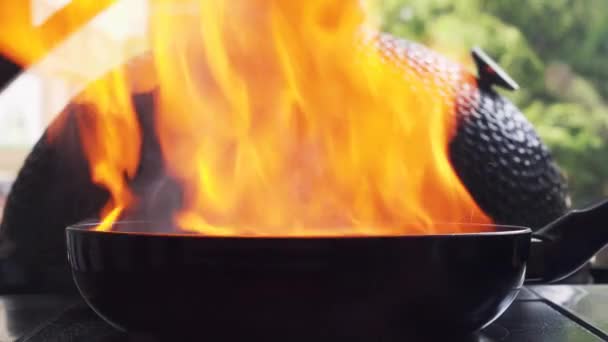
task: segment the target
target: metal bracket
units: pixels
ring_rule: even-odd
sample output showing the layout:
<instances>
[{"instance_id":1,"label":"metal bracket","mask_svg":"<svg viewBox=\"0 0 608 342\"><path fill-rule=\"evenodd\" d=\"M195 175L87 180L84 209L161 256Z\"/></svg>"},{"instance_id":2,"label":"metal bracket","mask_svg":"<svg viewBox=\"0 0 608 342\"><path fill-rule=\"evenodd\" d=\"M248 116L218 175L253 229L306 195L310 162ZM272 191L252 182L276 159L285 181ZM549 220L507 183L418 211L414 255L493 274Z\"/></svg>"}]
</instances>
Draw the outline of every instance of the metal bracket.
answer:
<instances>
[{"instance_id":1,"label":"metal bracket","mask_svg":"<svg viewBox=\"0 0 608 342\"><path fill-rule=\"evenodd\" d=\"M477 79L480 87L490 87L494 85L501 87L508 90L514 91L519 89L519 85L490 57L479 47L474 47L471 52L472 56L477 68L478 75Z\"/></svg>"}]
</instances>

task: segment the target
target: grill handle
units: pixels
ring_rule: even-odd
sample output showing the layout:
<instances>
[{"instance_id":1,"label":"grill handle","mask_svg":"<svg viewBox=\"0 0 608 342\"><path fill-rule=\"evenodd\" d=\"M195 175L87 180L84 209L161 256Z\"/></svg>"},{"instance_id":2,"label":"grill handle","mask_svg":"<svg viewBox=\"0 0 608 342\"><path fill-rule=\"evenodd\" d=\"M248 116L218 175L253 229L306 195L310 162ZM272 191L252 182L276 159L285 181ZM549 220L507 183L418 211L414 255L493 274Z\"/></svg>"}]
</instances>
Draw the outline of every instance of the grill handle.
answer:
<instances>
[{"instance_id":1,"label":"grill handle","mask_svg":"<svg viewBox=\"0 0 608 342\"><path fill-rule=\"evenodd\" d=\"M581 268L603 247L608 243L608 199L592 207L581 210L573 210L537 231L533 235L526 279L526 283L548 283L558 281L567 277Z\"/></svg>"}]
</instances>

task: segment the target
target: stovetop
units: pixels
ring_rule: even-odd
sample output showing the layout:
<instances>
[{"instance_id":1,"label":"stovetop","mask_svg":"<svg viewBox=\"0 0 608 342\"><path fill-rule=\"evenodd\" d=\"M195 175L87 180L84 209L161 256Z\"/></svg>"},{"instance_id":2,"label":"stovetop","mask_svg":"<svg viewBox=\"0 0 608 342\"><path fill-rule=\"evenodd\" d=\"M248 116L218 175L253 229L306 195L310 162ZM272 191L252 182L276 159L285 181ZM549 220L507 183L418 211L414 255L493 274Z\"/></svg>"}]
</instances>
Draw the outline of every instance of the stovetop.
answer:
<instances>
[{"instance_id":1,"label":"stovetop","mask_svg":"<svg viewBox=\"0 0 608 342\"><path fill-rule=\"evenodd\" d=\"M608 341L608 285L583 286L553 285L524 288L517 299L511 306L498 320L478 334L458 339L450 338L450 342L458 340L484 342L500 341L537 342L566 342ZM47 295L18 295L14 296L0 296L0 341L47 342L57 341L116 342L151 342L156 340L147 336L127 334L114 329L103 321L78 298Z\"/></svg>"}]
</instances>

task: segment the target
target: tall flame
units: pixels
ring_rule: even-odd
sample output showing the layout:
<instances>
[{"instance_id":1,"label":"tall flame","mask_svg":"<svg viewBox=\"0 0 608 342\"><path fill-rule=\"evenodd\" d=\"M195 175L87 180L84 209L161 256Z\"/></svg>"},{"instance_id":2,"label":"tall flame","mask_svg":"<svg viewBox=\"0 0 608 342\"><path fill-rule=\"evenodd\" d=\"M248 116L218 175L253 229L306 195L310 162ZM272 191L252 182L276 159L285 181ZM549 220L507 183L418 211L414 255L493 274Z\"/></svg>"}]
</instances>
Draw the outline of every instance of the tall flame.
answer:
<instances>
[{"instance_id":1,"label":"tall flame","mask_svg":"<svg viewBox=\"0 0 608 342\"><path fill-rule=\"evenodd\" d=\"M175 224L182 230L212 235L304 236L309 235L387 235L458 232L466 231L466 225L436 225L442 222L490 222L471 197L453 170L448 157L448 145L456 126L451 87L429 82L412 70L388 61L376 45L370 43L365 12L357 0L329 1L325 0L171 1L151 1L150 29L151 59L155 85L155 125L168 173L184 187L183 206L174 213ZM94 105L94 124L82 125L84 146L92 168L94 181L110 189L113 198L104 209L105 220L97 229L109 230L122 211L136 202L124 176L132 177L139 161L139 136L136 115L130 101L131 89L128 78L150 78L149 74L132 72L126 77L122 69L92 84L78 100Z\"/></svg>"}]
</instances>

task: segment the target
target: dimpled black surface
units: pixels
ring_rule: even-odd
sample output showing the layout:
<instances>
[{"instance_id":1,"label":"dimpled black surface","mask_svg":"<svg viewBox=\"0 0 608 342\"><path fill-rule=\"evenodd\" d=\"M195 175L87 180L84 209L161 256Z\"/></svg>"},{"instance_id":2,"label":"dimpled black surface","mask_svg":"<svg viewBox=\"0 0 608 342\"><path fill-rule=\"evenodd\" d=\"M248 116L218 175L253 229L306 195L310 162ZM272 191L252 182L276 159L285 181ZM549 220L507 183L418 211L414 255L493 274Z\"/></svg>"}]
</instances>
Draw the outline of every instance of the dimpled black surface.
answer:
<instances>
[{"instance_id":1,"label":"dimpled black surface","mask_svg":"<svg viewBox=\"0 0 608 342\"><path fill-rule=\"evenodd\" d=\"M74 144L79 138L75 120L67 120L62 132L50 145L46 132L35 145L25 161L14 183L6 202L2 223L0 225L0 248L3 258L0 259L0 291L24 291L35 290L40 286L53 291L73 288L65 254L65 241L64 230L67 225L96 214L107 199L104 191L93 184L90 180L87 164L79 144ZM71 116L73 112L67 111L63 116ZM19 273L19 279L15 279L15 272Z\"/></svg>"},{"instance_id":2,"label":"dimpled black surface","mask_svg":"<svg viewBox=\"0 0 608 342\"><path fill-rule=\"evenodd\" d=\"M374 39L389 60L402 66L406 72L415 72L428 81L452 90L456 100L457 129L449 148L451 162L456 172L480 207L498 223L529 226L535 229L542 226L565 213L569 202L566 183L551 155L536 133L532 125L519 110L509 100L493 91L489 85L477 86L468 81L472 77L457 64L419 44L395 38L385 33ZM443 93L442 97L447 101L454 101L454 97Z\"/></svg>"},{"instance_id":3,"label":"dimpled black surface","mask_svg":"<svg viewBox=\"0 0 608 342\"><path fill-rule=\"evenodd\" d=\"M565 213L568 206L568 200L565 181L546 147L539 139L532 126L512 103L503 97L488 91L480 95L477 106L466 105L472 95L463 92L458 101L459 129L450 146L450 157L456 171L479 205L499 223L529 226L535 228L541 227Z\"/></svg>"}]
</instances>

